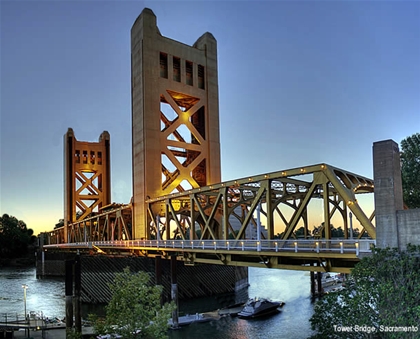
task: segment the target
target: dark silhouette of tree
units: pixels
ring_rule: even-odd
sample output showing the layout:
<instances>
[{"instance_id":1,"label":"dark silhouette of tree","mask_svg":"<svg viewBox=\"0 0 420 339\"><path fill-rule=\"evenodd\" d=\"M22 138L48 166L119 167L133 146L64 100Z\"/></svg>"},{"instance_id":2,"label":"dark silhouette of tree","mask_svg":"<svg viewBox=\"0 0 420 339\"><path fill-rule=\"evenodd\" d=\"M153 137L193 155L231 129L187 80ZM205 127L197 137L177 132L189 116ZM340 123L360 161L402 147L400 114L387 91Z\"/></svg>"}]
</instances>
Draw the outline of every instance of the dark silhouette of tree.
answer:
<instances>
[{"instance_id":1,"label":"dark silhouette of tree","mask_svg":"<svg viewBox=\"0 0 420 339\"><path fill-rule=\"evenodd\" d=\"M0 248L1 258L12 259L26 256L28 252L28 247L34 244L36 237L32 234L34 233L32 229L28 229L25 222L7 214L3 214L0 218Z\"/></svg>"},{"instance_id":2,"label":"dark silhouette of tree","mask_svg":"<svg viewBox=\"0 0 420 339\"><path fill-rule=\"evenodd\" d=\"M404 203L410 208L420 208L420 132L406 138L401 141L401 162L402 180Z\"/></svg>"},{"instance_id":3,"label":"dark silhouette of tree","mask_svg":"<svg viewBox=\"0 0 420 339\"><path fill-rule=\"evenodd\" d=\"M56 224L55 225L54 229L56 229L64 226L64 219L59 219L58 223Z\"/></svg>"}]
</instances>

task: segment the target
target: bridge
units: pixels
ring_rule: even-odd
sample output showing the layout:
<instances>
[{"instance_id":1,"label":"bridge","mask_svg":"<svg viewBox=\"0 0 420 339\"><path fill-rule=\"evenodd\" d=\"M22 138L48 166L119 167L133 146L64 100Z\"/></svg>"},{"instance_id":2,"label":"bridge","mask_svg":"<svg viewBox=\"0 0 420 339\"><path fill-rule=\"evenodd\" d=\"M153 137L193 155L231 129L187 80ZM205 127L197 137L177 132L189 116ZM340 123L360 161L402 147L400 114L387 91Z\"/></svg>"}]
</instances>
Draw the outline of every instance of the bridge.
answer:
<instances>
[{"instance_id":1,"label":"bridge","mask_svg":"<svg viewBox=\"0 0 420 339\"><path fill-rule=\"evenodd\" d=\"M64 239L64 227L49 232L47 249L87 250L104 253L129 253L133 255L152 257L159 256L166 257L175 256L189 265L205 263L241 266L249 266L318 271L321 265L322 270L348 273L363 254L370 251L370 246L375 244L375 228L372 223L374 213L367 217L357 199L358 195L372 193L374 188L373 180L326 164L320 164L259 175L215 184L146 200L149 224L147 239L133 239L130 229L132 204L106 206L103 212L68 225L69 242L59 241ZM321 200L324 218L323 227L315 235L309 228L309 207L311 200ZM332 219L338 217L344 226L344 239L334 239L331 235ZM349 224L349 212L356 217L361 227L358 237L350 238L353 226ZM293 238L298 225L304 228L304 239ZM273 231L279 226L285 231L280 234ZM293 213L285 213L285 207Z\"/></svg>"},{"instance_id":2,"label":"bridge","mask_svg":"<svg viewBox=\"0 0 420 339\"><path fill-rule=\"evenodd\" d=\"M88 250L106 253L115 252L146 257L173 256L189 265L201 263L278 268L348 272L376 240L376 231L373 221L374 213L366 213L358 196L373 193L375 184L372 179L326 164L315 164L221 182L218 94L217 43L212 34L204 33L191 47L160 35L156 17L150 9L144 9L132 27L132 101L133 197L129 204L111 204L110 155L110 134L104 130L97 142L84 142L76 140L73 130L69 129L64 138L64 166L65 180L64 225L44 234L45 249ZM336 241L332 235L333 221L342 227L342 238ZM358 234L353 237L352 215L358 222ZM321 221L312 221L313 214L322 214Z\"/></svg>"}]
</instances>

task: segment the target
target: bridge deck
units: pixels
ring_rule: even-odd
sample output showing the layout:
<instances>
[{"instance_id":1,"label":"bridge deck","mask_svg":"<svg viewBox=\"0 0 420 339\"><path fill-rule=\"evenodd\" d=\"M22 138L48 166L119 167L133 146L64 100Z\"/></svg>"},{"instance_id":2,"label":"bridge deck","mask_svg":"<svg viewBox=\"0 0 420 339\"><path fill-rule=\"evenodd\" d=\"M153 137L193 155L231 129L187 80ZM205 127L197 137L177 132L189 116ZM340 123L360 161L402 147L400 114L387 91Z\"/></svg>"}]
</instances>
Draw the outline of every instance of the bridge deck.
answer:
<instances>
[{"instance_id":1,"label":"bridge deck","mask_svg":"<svg viewBox=\"0 0 420 339\"><path fill-rule=\"evenodd\" d=\"M230 240L226 241L220 240L140 240L83 242L47 245L43 247L47 249L90 250L101 253L127 253L152 257L160 256L167 257L175 255L180 260L184 260L186 265L192 265L200 263L222 264L226 265L262 267L318 271L319 267L312 265L317 264L327 271L333 271L349 273L351 268L360 260L360 256L370 252L371 245L375 244L375 240L369 239L347 240L349 239L333 240L264 240L260 241L252 240Z\"/></svg>"}]
</instances>

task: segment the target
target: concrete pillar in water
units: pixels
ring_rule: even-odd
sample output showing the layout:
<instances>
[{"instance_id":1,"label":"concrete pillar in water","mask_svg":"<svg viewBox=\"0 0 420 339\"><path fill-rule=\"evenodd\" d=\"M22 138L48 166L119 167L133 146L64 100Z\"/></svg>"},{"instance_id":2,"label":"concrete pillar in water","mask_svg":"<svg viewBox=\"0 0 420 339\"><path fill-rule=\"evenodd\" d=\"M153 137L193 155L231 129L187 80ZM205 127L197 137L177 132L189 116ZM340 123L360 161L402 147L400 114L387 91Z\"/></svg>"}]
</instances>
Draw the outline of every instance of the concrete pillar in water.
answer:
<instances>
[{"instance_id":1,"label":"concrete pillar in water","mask_svg":"<svg viewBox=\"0 0 420 339\"><path fill-rule=\"evenodd\" d=\"M177 272L176 273L177 265L177 261L175 256L171 256L171 297L174 302L175 302L176 308L173 312L172 315L173 324L172 327L174 328L178 328L179 326L178 314L179 310L178 296L177 277L176 278Z\"/></svg>"},{"instance_id":2,"label":"concrete pillar in water","mask_svg":"<svg viewBox=\"0 0 420 339\"><path fill-rule=\"evenodd\" d=\"M41 253L42 267L42 277L45 277L45 253L42 249Z\"/></svg>"},{"instance_id":3,"label":"concrete pillar in water","mask_svg":"<svg viewBox=\"0 0 420 339\"><path fill-rule=\"evenodd\" d=\"M322 280L321 282L322 276L322 272L317 272L316 275L316 281L318 288L317 294L318 293L320 296L322 293Z\"/></svg>"},{"instance_id":4,"label":"concrete pillar in water","mask_svg":"<svg viewBox=\"0 0 420 339\"><path fill-rule=\"evenodd\" d=\"M318 295L321 295L322 293L322 273L323 272L319 271L317 273L317 291Z\"/></svg>"},{"instance_id":5,"label":"concrete pillar in water","mask_svg":"<svg viewBox=\"0 0 420 339\"><path fill-rule=\"evenodd\" d=\"M315 296L315 273L312 271L310 271L310 277L311 291L311 295L312 297ZM310 266L313 266L313 263L311 263Z\"/></svg>"},{"instance_id":6,"label":"concrete pillar in water","mask_svg":"<svg viewBox=\"0 0 420 339\"><path fill-rule=\"evenodd\" d=\"M66 330L72 328L73 326L73 260L66 260L65 263L65 298L66 302L65 306L66 310Z\"/></svg>"},{"instance_id":7,"label":"concrete pillar in water","mask_svg":"<svg viewBox=\"0 0 420 339\"><path fill-rule=\"evenodd\" d=\"M76 332L81 333L82 333L81 312L81 261L79 253L76 257L74 265L74 306L75 320L75 324Z\"/></svg>"}]
</instances>

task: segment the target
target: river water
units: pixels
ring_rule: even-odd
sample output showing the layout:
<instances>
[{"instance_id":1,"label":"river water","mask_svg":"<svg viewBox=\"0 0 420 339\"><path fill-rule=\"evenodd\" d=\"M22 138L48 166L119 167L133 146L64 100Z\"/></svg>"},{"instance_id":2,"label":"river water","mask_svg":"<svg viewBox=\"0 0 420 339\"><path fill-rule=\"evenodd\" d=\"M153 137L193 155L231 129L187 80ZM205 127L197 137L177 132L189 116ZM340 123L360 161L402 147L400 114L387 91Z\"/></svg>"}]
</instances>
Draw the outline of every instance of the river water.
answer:
<instances>
[{"instance_id":1,"label":"river water","mask_svg":"<svg viewBox=\"0 0 420 339\"><path fill-rule=\"evenodd\" d=\"M309 319L313 313L313 303L310 296L309 274L303 272L272 269L249 268L249 284L248 293L249 297L257 297L267 298L278 301L284 301L285 305L280 313L261 319L246 320L235 317L224 317L219 320L206 323L194 323L175 331L170 331L169 339L219 338L224 339L279 339L283 338L292 339L301 339L308 338L311 334ZM42 311L45 316L52 317L64 318L65 312L65 300L64 279L36 279L34 268L0 268L0 313L24 313L24 296L22 284L28 285L26 303L27 311ZM202 299L181 303L180 308L183 313L190 313L212 311L208 305L214 305L212 298ZM91 306L88 312L96 311ZM85 306L83 310L89 309Z\"/></svg>"}]
</instances>

